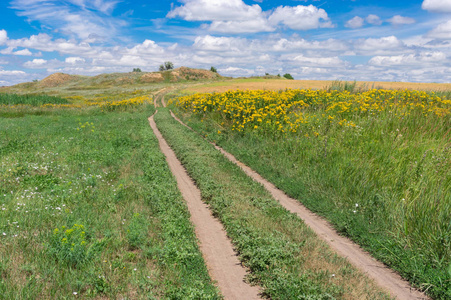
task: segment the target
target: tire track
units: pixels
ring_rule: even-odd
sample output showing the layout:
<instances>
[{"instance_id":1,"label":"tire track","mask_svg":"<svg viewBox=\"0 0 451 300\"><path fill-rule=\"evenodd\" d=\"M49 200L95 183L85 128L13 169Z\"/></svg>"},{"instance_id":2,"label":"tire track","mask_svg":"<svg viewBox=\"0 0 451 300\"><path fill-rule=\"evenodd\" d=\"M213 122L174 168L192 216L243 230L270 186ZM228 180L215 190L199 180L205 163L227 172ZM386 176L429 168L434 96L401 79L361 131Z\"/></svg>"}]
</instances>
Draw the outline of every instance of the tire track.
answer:
<instances>
[{"instance_id":1,"label":"tire track","mask_svg":"<svg viewBox=\"0 0 451 300\"><path fill-rule=\"evenodd\" d=\"M171 171L174 175L177 181L178 186L187 204L191 217L191 222L194 224L196 236L200 242L199 246L207 265L208 270L211 277L215 281L225 299L260 299L258 287L248 285L244 280L247 273L245 269L241 265L230 241L227 236L222 224L214 217L206 204L202 201L200 191L189 176L183 166L165 140L158 129L152 115L148 120L151 127L159 142L160 148L165 156Z\"/></svg>"}]
</instances>

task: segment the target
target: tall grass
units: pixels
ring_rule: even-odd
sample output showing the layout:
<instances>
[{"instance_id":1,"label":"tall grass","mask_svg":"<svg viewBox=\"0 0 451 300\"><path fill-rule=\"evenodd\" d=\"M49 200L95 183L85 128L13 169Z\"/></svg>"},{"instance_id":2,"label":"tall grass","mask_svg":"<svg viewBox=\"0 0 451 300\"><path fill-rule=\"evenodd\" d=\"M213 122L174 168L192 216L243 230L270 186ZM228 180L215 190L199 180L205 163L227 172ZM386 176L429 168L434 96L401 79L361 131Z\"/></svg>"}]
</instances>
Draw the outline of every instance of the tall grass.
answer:
<instances>
[{"instance_id":1,"label":"tall grass","mask_svg":"<svg viewBox=\"0 0 451 300\"><path fill-rule=\"evenodd\" d=\"M438 299L449 299L451 295L451 183L451 133L450 102L429 94L410 91L400 92L375 90L353 95L348 92L305 92L303 97L286 98L289 92L276 94L253 92L244 93L232 99L232 92L202 99L199 95L194 96L190 106L187 96L180 99L180 112L185 114L185 120L221 144L290 195L300 200L311 209L328 218L338 230L354 239L380 259L399 271L406 278ZM257 95L254 103L252 94ZM384 99L381 95L391 95Z\"/></svg>"},{"instance_id":2,"label":"tall grass","mask_svg":"<svg viewBox=\"0 0 451 300\"><path fill-rule=\"evenodd\" d=\"M63 98L58 97L54 96L45 95L27 94L24 95L0 93L0 105L21 105L40 106L46 104L69 104L69 101Z\"/></svg>"}]
</instances>

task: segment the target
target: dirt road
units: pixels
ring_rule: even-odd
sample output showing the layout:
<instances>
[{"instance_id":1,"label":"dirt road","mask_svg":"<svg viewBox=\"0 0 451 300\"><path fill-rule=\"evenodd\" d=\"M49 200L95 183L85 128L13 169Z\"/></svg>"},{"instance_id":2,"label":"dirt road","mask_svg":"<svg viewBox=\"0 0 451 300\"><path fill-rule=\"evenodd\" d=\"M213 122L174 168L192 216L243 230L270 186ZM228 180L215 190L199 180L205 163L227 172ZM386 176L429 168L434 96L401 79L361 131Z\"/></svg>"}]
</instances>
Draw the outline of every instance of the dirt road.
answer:
<instances>
[{"instance_id":1,"label":"dirt road","mask_svg":"<svg viewBox=\"0 0 451 300\"><path fill-rule=\"evenodd\" d=\"M245 283L246 270L242 267L221 223L214 217L206 204L202 201L200 192L172 150L162 136L155 123L152 115L148 120L159 142L161 151L164 153L169 166L177 181L180 190L187 204L191 216L191 220L195 228L196 235L200 243L200 249L206 262L211 278L217 282L217 285L225 299L259 299L259 288Z\"/></svg>"}]
</instances>

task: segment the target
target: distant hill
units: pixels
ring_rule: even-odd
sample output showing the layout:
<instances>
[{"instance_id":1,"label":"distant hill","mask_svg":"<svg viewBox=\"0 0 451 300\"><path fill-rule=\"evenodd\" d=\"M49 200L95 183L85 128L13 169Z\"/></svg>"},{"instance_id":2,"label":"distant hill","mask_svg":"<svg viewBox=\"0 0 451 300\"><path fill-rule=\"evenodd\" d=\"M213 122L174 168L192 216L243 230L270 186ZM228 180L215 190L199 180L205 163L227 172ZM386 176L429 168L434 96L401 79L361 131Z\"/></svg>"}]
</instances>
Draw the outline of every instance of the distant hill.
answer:
<instances>
[{"instance_id":1,"label":"distant hill","mask_svg":"<svg viewBox=\"0 0 451 300\"><path fill-rule=\"evenodd\" d=\"M171 83L189 81L196 81L222 79L223 77L217 73L202 69L197 69L185 67L180 67L176 69L159 72L140 72L118 73L107 73L94 76L71 75L63 73L55 73L39 81L22 83L12 86L0 88L0 92L21 93L58 93L66 91L104 89L108 88L127 87L143 85L154 83Z\"/></svg>"}]
</instances>

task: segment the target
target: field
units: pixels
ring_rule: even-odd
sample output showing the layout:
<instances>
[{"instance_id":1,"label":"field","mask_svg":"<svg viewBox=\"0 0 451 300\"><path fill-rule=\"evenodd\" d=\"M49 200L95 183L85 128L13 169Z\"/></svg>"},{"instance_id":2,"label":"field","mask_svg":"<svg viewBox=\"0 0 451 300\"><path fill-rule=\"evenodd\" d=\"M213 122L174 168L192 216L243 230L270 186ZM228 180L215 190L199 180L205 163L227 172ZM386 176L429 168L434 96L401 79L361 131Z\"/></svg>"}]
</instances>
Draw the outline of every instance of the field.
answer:
<instances>
[{"instance_id":1,"label":"field","mask_svg":"<svg viewBox=\"0 0 451 300\"><path fill-rule=\"evenodd\" d=\"M277 91L283 89L326 89L338 83L344 83L346 82L323 80L289 80L281 79L249 78L245 78L243 79L233 79L198 85L192 86L185 89L187 93L225 92L229 90L272 90ZM424 91L449 92L451 91L451 83L419 83L397 82L370 82L360 81L355 83L358 89L369 89L376 88L400 90L404 89Z\"/></svg>"},{"instance_id":2,"label":"field","mask_svg":"<svg viewBox=\"0 0 451 300\"><path fill-rule=\"evenodd\" d=\"M43 107L47 115L40 115L37 110L18 118L0 118L0 221L0 299L58 299L75 297L90 298L127 298L132 299L187 298L219 298L218 290L212 284L197 245L186 207L148 125L147 117L155 111L152 105L136 102L133 107L126 105L115 111L104 111L98 107L75 108Z\"/></svg>"},{"instance_id":3,"label":"field","mask_svg":"<svg viewBox=\"0 0 451 300\"><path fill-rule=\"evenodd\" d=\"M329 219L342 234L349 236L411 281L437 298L448 299L451 293L451 101L431 93L412 91L372 90L356 93L344 91L309 90L287 90L279 93L266 90L253 90L185 96L174 100L174 107L188 124L207 137L223 146L291 196L296 198L314 211Z\"/></svg>"},{"instance_id":4,"label":"field","mask_svg":"<svg viewBox=\"0 0 451 300\"><path fill-rule=\"evenodd\" d=\"M93 78L57 74L37 83L27 83L2 89L0 97L0 259L0 299L60 298L129 299L221 299L221 286L214 282L203 258L189 212L147 120L156 110L153 104L154 95L171 94L170 108L197 132L192 132L173 119L168 108L159 108L154 118L159 129L200 190L202 199L224 227L241 263L249 272L244 281L259 287L262 297L273 299L390 299L389 295L372 280L337 254L295 215L282 207L268 192L220 154L204 138L218 143L281 189L330 221L341 234L348 236L434 299L448 299L451 295L451 105L448 85L403 84L403 87L427 91L398 90L392 82L394 90L374 89L379 83L322 82L256 78L227 80L217 77L200 82L197 74L191 82L182 76L179 82L143 82L140 74L102 74ZM218 89L221 93L192 93ZM316 89L289 89L309 86ZM244 90L224 92L235 87Z\"/></svg>"}]
</instances>

